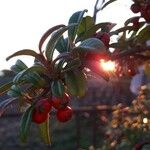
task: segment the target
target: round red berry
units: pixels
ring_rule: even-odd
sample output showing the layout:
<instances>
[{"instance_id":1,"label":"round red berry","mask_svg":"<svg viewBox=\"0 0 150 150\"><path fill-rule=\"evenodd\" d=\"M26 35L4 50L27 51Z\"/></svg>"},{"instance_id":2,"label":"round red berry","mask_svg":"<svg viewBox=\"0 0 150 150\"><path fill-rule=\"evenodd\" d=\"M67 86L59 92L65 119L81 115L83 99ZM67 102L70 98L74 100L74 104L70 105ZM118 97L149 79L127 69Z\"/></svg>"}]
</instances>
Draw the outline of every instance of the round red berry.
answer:
<instances>
[{"instance_id":1,"label":"round red berry","mask_svg":"<svg viewBox=\"0 0 150 150\"><path fill-rule=\"evenodd\" d=\"M70 99L70 97L69 96L66 92L62 98L58 97L53 97L52 100L52 106L56 109L60 109L66 106L68 103Z\"/></svg>"},{"instance_id":2,"label":"round red berry","mask_svg":"<svg viewBox=\"0 0 150 150\"><path fill-rule=\"evenodd\" d=\"M44 113L36 109L34 111L33 109L32 117L32 121L38 124L40 124L46 121L49 116L49 114L48 113Z\"/></svg>"},{"instance_id":3,"label":"round red berry","mask_svg":"<svg viewBox=\"0 0 150 150\"><path fill-rule=\"evenodd\" d=\"M56 114L58 121L62 122L66 122L70 120L72 118L73 112L71 108L71 107L68 106L62 109L59 109Z\"/></svg>"},{"instance_id":4,"label":"round red berry","mask_svg":"<svg viewBox=\"0 0 150 150\"><path fill-rule=\"evenodd\" d=\"M133 13L139 13L141 8L139 4L134 4L136 3L132 4L130 8Z\"/></svg>"},{"instance_id":5,"label":"round red berry","mask_svg":"<svg viewBox=\"0 0 150 150\"><path fill-rule=\"evenodd\" d=\"M46 121L46 120L48 117L48 113L49 113L52 106L50 101L47 99L42 99L38 101L35 105L35 106L33 110L32 117L32 121L38 124L42 123L42 122Z\"/></svg>"}]
</instances>

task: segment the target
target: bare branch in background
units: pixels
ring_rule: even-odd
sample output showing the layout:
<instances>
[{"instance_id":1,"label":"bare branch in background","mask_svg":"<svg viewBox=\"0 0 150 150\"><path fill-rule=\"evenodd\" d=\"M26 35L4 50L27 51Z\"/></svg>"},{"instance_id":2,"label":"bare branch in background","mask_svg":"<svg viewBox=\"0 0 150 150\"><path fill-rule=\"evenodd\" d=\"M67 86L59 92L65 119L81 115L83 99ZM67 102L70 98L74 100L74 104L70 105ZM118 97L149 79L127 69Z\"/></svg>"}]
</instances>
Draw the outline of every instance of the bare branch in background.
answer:
<instances>
[{"instance_id":1,"label":"bare branch in background","mask_svg":"<svg viewBox=\"0 0 150 150\"><path fill-rule=\"evenodd\" d=\"M106 1L105 0L101 0L101 4L99 4L100 2L100 0L96 0L96 2L94 8L93 19L94 17L94 22L96 22L96 18L97 14L101 9L102 4Z\"/></svg>"}]
</instances>

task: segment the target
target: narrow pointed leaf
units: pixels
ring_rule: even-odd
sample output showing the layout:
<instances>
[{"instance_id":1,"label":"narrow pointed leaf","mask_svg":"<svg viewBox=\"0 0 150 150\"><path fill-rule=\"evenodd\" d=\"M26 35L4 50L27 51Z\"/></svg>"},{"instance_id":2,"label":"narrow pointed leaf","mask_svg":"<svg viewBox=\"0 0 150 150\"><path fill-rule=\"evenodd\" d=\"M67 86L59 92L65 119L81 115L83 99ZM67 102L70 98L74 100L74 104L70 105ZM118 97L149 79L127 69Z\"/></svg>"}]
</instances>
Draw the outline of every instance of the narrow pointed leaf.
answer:
<instances>
[{"instance_id":1,"label":"narrow pointed leaf","mask_svg":"<svg viewBox=\"0 0 150 150\"><path fill-rule=\"evenodd\" d=\"M53 81L51 85L52 95L58 97L62 97L64 94L65 88L63 82L60 80L57 80Z\"/></svg>"},{"instance_id":2,"label":"narrow pointed leaf","mask_svg":"<svg viewBox=\"0 0 150 150\"><path fill-rule=\"evenodd\" d=\"M66 25L60 24L62 25L58 25L53 27L46 31L42 37L41 38L39 42L39 50L42 51L42 46L45 41L48 37L50 35L55 31L65 26Z\"/></svg>"},{"instance_id":3,"label":"narrow pointed leaf","mask_svg":"<svg viewBox=\"0 0 150 150\"><path fill-rule=\"evenodd\" d=\"M45 67L38 65L34 65L36 66L33 66L29 68L28 68L25 70L24 70L17 74L13 80L14 83L18 83L19 81L24 79L24 77L23 79L24 75L29 74L27 73L33 72L45 74L47 75L48 74L46 68L43 68Z\"/></svg>"},{"instance_id":4,"label":"narrow pointed leaf","mask_svg":"<svg viewBox=\"0 0 150 150\"><path fill-rule=\"evenodd\" d=\"M39 53L38 55L35 51L28 49L25 49L18 51L6 58L7 61L12 58L17 56L24 55L32 56L38 59L39 59Z\"/></svg>"},{"instance_id":5,"label":"narrow pointed leaf","mask_svg":"<svg viewBox=\"0 0 150 150\"><path fill-rule=\"evenodd\" d=\"M45 144L50 145L51 145L50 133L49 126L49 119L48 117L47 121L46 121L43 123L39 124L39 128L40 134L42 139L44 140Z\"/></svg>"},{"instance_id":6,"label":"narrow pointed leaf","mask_svg":"<svg viewBox=\"0 0 150 150\"><path fill-rule=\"evenodd\" d=\"M45 54L48 60L51 61L52 61L54 50L56 45L63 33L69 29L70 28L76 26L76 24L72 24L68 26L66 26L56 31L51 38L48 43L46 47L46 49Z\"/></svg>"},{"instance_id":7,"label":"narrow pointed leaf","mask_svg":"<svg viewBox=\"0 0 150 150\"><path fill-rule=\"evenodd\" d=\"M29 68L24 64L26 63L24 63L20 60L18 59L15 64L16 65L11 66L11 70L16 73L18 73L22 71L23 70Z\"/></svg>"},{"instance_id":8,"label":"narrow pointed leaf","mask_svg":"<svg viewBox=\"0 0 150 150\"><path fill-rule=\"evenodd\" d=\"M77 23L78 25L73 27L68 30L68 35L70 42L74 42L74 40L78 30L78 28L83 18L84 13L88 11L86 10L82 10L84 11L79 11L74 13L70 18L68 23L69 25L73 23Z\"/></svg>"},{"instance_id":9,"label":"narrow pointed leaf","mask_svg":"<svg viewBox=\"0 0 150 150\"><path fill-rule=\"evenodd\" d=\"M29 132L31 124L32 118L33 107L34 108L33 106L30 106L22 116L21 121L20 133L20 137L23 142L26 142L27 140L27 139Z\"/></svg>"},{"instance_id":10,"label":"narrow pointed leaf","mask_svg":"<svg viewBox=\"0 0 150 150\"><path fill-rule=\"evenodd\" d=\"M13 82L9 82L5 84L0 87L0 95L1 95L8 91L13 84Z\"/></svg>"},{"instance_id":11,"label":"narrow pointed leaf","mask_svg":"<svg viewBox=\"0 0 150 150\"><path fill-rule=\"evenodd\" d=\"M18 97L22 96L22 92L19 86L17 85L12 85L10 89L7 93L7 95L9 95L11 97Z\"/></svg>"},{"instance_id":12,"label":"narrow pointed leaf","mask_svg":"<svg viewBox=\"0 0 150 150\"><path fill-rule=\"evenodd\" d=\"M67 52L68 50L68 39L66 38L65 40L63 36L61 36L57 43L55 47L59 53Z\"/></svg>"}]
</instances>

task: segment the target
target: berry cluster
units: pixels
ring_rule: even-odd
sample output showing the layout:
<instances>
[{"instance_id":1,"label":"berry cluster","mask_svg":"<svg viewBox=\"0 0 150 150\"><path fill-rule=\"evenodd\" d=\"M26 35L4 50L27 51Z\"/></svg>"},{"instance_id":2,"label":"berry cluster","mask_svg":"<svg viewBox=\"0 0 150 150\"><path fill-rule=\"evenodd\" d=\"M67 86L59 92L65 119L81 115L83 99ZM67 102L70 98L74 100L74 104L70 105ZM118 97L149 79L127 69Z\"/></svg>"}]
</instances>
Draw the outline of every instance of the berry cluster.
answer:
<instances>
[{"instance_id":1,"label":"berry cluster","mask_svg":"<svg viewBox=\"0 0 150 150\"><path fill-rule=\"evenodd\" d=\"M134 2L131 6L130 8L133 13L140 13L141 14L141 18L142 17L147 21L145 22L150 22L150 3L149 3L145 1L140 0L142 1L140 1L134 0ZM137 22L135 22L133 23L137 25L138 19Z\"/></svg>"},{"instance_id":2,"label":"berry cluster","mask_svg":"<svg viewBox=\"0 0 150 150\"><path fill-rule=\"evenodd\" d=\"M40 124L44 122L49 118L49 114L52 108L52 107L56 109L57 110L56 114L57 118L57 120L61 122L65 122L71 119L72 117L73 112L71 108L68 105L69 100L70 100L69 96L65 93L63 97L64 98L54 97L53 96L52 100L46 99L42 99L38 101L37 102L35 105L32 115L32 121L38 124Z\"/></svg>"}]
</instances>

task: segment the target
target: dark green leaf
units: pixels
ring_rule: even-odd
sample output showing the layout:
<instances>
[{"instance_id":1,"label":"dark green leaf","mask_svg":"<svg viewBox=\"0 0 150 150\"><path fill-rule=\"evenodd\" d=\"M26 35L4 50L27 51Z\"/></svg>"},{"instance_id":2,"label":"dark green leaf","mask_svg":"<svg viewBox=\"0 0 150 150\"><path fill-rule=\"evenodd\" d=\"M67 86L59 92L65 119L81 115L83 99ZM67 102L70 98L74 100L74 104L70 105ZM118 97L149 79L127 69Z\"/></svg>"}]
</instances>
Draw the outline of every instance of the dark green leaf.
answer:
<instances>
[{"instance_id":1,"label":"dark green leaf","mask_svg":"<svg viewBox=\"0 0 150 150\"><path fill-rule=\"evenodd\" d=\"M41 48L42 50L42 46L45 41L48 37L50 35L55 31L65 26L66 25L61 25L63 24L59 25L53 27L46 31L42 37L41 38L39 42L39 50L42 51Z\"/></svg>"},{"instance_id":2,"label":"dark green leaf","mask_svg":"<svg viewBox=\"0 0 150 150\"><path fill-rule=\"evenodd\" d=\"M77 96L81 97L85 95L86 87L86 79L84 73L81 72L83 71L79 71L75 70L77 71L69 71L65 73L65 79L67 90L72 96Z\"/></svg>"},{"instance_id":3,"label":"dark green leaf","mask_svg":"<svg viewBox=\"0 0 150 150\"><path fill-rule=\"evenodd\" d=\"M145 42L149 40L150 40L150 25L147 26L141 30L137 36L137 41L141 43Z\"/></svg>"},{"instance_id":4,"label":"dark green leaf","mask_svg":"<svg viewBox=\"0 0 150 150\"><path fill-rule=\"evenodd\" d=\"M64 39L64 38L65 37L61 36L57 43L55 47L59 53L65 52L68 51L68 39Z\"/></svg>"},{"instance_id":5,"label":"dark green leaf","mask_svg":"<svg viewBox=\"0 0 150 150\"><path fill-rule=\"evenodd\" d=\"M10 89L7 93L9 96L13 97L17 97L22 96L22 93L20 87L17 85L12 85Z\"/></svg>"},{"instance_id":6,"label":"dark green leaf","mask_svg":"<svg viewBox=\"0 0 150 150\"><path fill-rule=\"evenodd\" d=\"M51 87L52 93L52 95L58 97L62 97L64 94L65 88L63 82L60 80L54 80L56 81L52 81Z\"/></svg>"},{"instance_id":7,"label":"dark green leaf","mask_svg":"<svg viewBox=\"0 0 150 150\"><path fill-rule=\"evenodd\" d=\"M47 121L46 121L43 123L39 124L39 126L40 134L45 143L45 144L50 145L51 143L50 135L49 124L49 119L48 117Z\"/></svg>"},{"instance_id":8,"label":"dark green leaf","mask_svg":"<svg viewBox=\"0 0 150 150\"><path fill-rule=\"evenodd\" d=\"M25 49L18 51L6 58L7 61L12 58L17 56L24 55L32 56L38 59L39 59L39 53L38 55L35 51L28 49Z\"/></svg>"},{"instance_id":9,"label":"dark green leaf","mask_svg":"<svg viewBox=\"0 0 150 150\"><path fill-rule=\"evenodd\" d=\"M15 65L11 66L11 70L16 73L18 73L23 70L26 69L27 69L27 67L22 61L18 59L19 60L17 60Z\"/></svg>"},{"instance_id":10,"label":"dark green leaf","mask_svg":"<svg viewBox=\"0 0 150 150\"><path fill-rule=\"evenodd\" d=\"M42 79L40 75L35 72L31 72L27 74L26 74L24 78L25 78L25 80L29 82L30 84L31 82L34 86L38 87L42 87L46 85L46 83L44 79L43 78Z\"/></svg>"},{"instance_id":11,"label":"dark green leaf","mask_svg":"<svg viewBox=\"0 0 150 150\"><path fill-rule=\"evenodd\" d=\"M68 23L69 25L73 23L77 23L79 25L77 26L76 26L69 28L68 32L68 36L71 43L75 41L74 40L78 30L78 28L83 18L84 13L88 11L86 10L82 10L84 11L79 11L74 13L70 18Z\"/></svg>"},{"instance_id":12,"label":"dark green leaf","mask_svg":"<svg viewBox=\"0 0 150 150\"><path fill-rule=\"evenodd\" d=\"M84 52L95 52L100 54L105 53L106 55L106 48L102 41L96 38L91 38L87 39L81 42L81 44L77 47L75 49L81 52L83 51Z\"/></svg>"},{"instance_id":13,"label":"dark green leaf","mask_svg":"<svg viewBox=\"0 0 150 150\"><path fill-rule=\"evenodd\" d=\"M24 80L23 76L24 78L24 74L25 75L31 72L41 73L42 74L46 74L47 75L48 74L46 68L42 67L44 66L38 65L34 65L36 66L33 66L22 71L15 76L13 80L14 83L18 83L20 80Z\"/></svg>"},{"instance_id":14,"label":"dark green leaf","mask_svg":"<svg viewBox=\"0 0 150 150\"><path fill-rule=\"evenodd\" d=\"M5 84L0 87L0 95L1 95L8 91L13 84L13 82L9 82Z\"/></svg>"},{"instance_id":15,"label":"dark green leaf","mask_svg":"<svg viewBox=\"0 0 150 150\"><path fill-rule=\"evenodd\" d=\"M21 120L20 135L22 141L25 142L26 142L29 131L31 125L32 117L33 108L35 107L31 106L30 106L22 116Z\"/></svg>"},{"instance_id":16,"label":"dark green leaf","mask_svg":"<svg viewBox=\"0 0 150 150\"><path fill-rule=\"evenodd\" d=\"M74 70L80 67L81 66L81 62L80 59L73 59L75 60L68 61L65 67L64 67L62 72L64 72Z\"/></svg>"},{"instance_id":17,"label":"dark green leaf","mask_svg":"<svg viewBox=\"0 0 150 150\"><path fill-rule=\"evenodd\" d=\"M71 24L68 26L66 26L56 31L48 42L48 45L47 43L45 54L46 56L49 61L52 61L53 55L55 48L56 45L63 33L68 30L68 29L77 25L78 24Z\"/></svg>"}]
</instances>

